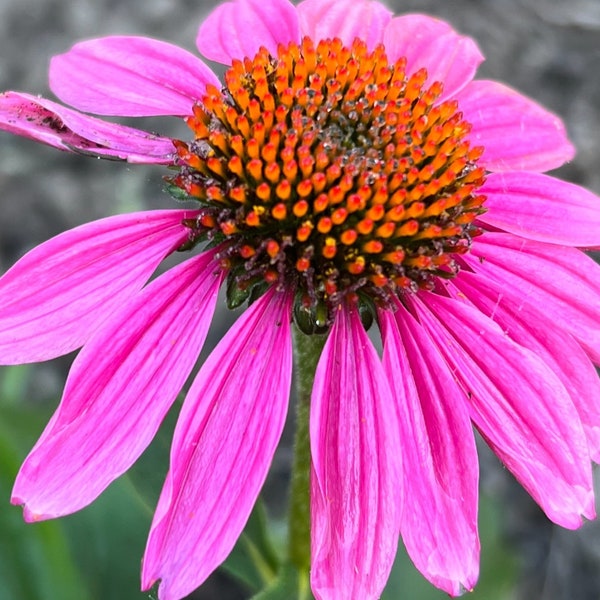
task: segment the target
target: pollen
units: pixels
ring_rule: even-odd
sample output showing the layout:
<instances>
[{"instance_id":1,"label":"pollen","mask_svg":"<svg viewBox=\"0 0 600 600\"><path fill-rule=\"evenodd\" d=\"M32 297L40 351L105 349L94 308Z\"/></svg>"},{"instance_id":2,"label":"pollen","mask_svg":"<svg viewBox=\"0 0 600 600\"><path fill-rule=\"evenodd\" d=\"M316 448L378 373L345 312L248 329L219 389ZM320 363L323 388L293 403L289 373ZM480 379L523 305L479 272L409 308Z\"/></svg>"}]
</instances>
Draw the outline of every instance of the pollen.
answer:
<instances>
[{"instance_id":1,"label":"pollen","mask_svg":"<svg viewBox=\"0 0 600 600\"><path fill-rule=\"evenodd\" d=\"M187 121L195 138L190 142L175 142L179 172L169 181L201 205L200 218L189 226L192 244L207 240L223 248L223 256L230 268L230 288L236 299L248 297L273 284L295 290L302 303L301 313L319 314L318 323L330 323L336 307L345 299L367 298L370 306L389 303L393 295L435 287L436 277L450 278L458 272L461 254L467 251L473 237L481 233L476 219L484 210L485 197L478 192L486 173L478 163L483 149L469 145L470 125L463 118L456 100L440 100L443 83L429 80L425 69L407 74L405 58L390 62L382 44L371 51L358 38L348 47L337 38L314 43L306 36L300 44L280 45L275 55L262 47L254 57L232 62L222 89L209 85Z\"/></svg>"}]
</instances>

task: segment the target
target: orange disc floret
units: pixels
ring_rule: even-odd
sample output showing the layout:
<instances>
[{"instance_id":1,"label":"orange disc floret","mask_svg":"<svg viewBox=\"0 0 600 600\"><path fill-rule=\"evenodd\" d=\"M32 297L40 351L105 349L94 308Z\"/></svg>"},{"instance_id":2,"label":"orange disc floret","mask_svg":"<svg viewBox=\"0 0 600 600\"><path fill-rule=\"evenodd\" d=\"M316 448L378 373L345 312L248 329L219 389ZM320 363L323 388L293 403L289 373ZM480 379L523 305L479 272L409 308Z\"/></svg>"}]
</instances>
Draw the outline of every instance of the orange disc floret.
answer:
<instances>
[{"instance_id":1,"label":"orange disc floret","mask_svg":"<svg viewBox=\"0 0 600 600\"><path fill-rule=\"evenodd\" d=\"M342 232L340 236L341 243L347 246L350 246L355 243L358 237L357 231L353 229L349 229Z\"/></svg>"},{"instance_id":2,"label":"orange disc floret","mask_svg":"<svg viewBox=\"0 0 600 600\"><path fill-rule=\"evenodd\" d=\"M337 249L337 243L334 237L327 237L324 242L322 253L323 257L327 259L332 259L336 255Z\"/></svg>"},{"instance_id":3,"label":"orange disc floret","mask_svg":"<svg viewBox=\"0 0 600 600\"><path fill-rule=\"evenodd\" d=\"M269 240L266 245L266 251L267 253L272 259L276 258L280 251L280 246L278 242L274 240Z\"/></svg>"},{"instance_id":4,"label":"orange disc floret","mask_svg":"<svg viewBox=\"0 0 600 600\"><path fill-rule=\"evenodd\" d=\"M300 218L306 215L310 207L306 200L300 200L293 205L293 212L296 217Z\"/></svg>"},{"instance_id":5,"label":"orange disc floret","mask_svg":"<svg viewBox=\"0 0 600 600\"><path fill-rule=\"evenodd\" d=\"M304 257L300 257L296 262L296 268L299 273L305 272L309 269L311 264L310 260Z\"/></svg>"},{"instance_id":6,"label":"orange disc floret","mask_svg":"<svg viewBox=\"0 0 600 600\"><path fill-rule=\"evenodd\" d=\"M271 213L273 217L279 221L281 221L285 219L287 215L287 208L286 203L280 202L271 209Z\"/></svg>"}]
</instances>

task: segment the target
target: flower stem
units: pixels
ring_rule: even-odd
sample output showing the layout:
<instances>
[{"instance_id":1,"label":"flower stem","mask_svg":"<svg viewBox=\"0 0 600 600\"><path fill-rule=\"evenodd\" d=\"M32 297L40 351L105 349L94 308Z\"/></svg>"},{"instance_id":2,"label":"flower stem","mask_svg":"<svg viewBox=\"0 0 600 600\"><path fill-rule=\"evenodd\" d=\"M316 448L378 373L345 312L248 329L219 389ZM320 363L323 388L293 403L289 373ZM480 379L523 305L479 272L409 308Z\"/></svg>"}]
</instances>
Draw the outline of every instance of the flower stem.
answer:
<instances>
[{"instance_id":1,"label":"flower stem","mask_svg":"<svg viewBox=\"0 0 600 600\"><path fill-rule=\"evenodd\" d=\"M326 339L326 335L306 335L295 326L294 331L294 352L295 382L297 397L297 408L296 427L290 493L288 559L299 571L308 589L308 575L310 567L310 499L309 495L311 459L309 433L309 420L311 393L317 364Z\"/></svg>"}]
</instances>

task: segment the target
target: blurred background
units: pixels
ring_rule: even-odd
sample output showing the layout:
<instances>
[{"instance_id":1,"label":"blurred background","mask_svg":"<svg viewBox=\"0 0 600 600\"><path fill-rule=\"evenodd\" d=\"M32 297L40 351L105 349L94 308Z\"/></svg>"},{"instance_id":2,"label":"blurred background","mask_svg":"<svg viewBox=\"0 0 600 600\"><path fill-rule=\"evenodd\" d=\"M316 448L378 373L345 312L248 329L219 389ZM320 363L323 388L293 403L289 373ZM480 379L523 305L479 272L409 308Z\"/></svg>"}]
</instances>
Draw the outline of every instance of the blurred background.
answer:
<instances>
[{"instance_id":1,"label":"blurred background","mask_svg":"<svg viewBox=\"0 0 600 600\"><path fill-rule=\"evenodd\" d=\"M57 404L72 356L42 364L0 369L0 598L10 600L131 600L154 597L139 591L139 566L154 505L167 467L169 442L177 410L176 406L152 447L127 476L117 481L89 508L58 521L31 525L23 523L20 509L8 504L14 475ZM424 12L446 18L460 31L476 38L487 59L478 76L501 80L534 98L561 116L578 151L576 159L557 173L600 194L600 0L403 0L387 3L396 13ZM163 169L95 160L66 154L0 132L0 274L31 247L73 226L116 213L173 206L173 202L162 190ZM600 527L593 521L574 533L553 526L488 451L481 445L481 494L482 570L479 585L470 598L492 600L589 600L600 598ZM193 51L198 22L217 3L193 0L0 0L0 88L49 95L46 73L50 56L67 50L76 40L113 34L139 34L171 41ZM275 524L275 546L282 542L292 426L287 428L262 497ZM252 596L253 577L243 570L235 556L189 599L243 600ZM423 580L401 550L384 598L428 600L446 598ZM209 349L236 316L221 310L207 344ZM164 134L186 136L181 124L146 120L145 126Z\"/></svg>"}]
</instances>

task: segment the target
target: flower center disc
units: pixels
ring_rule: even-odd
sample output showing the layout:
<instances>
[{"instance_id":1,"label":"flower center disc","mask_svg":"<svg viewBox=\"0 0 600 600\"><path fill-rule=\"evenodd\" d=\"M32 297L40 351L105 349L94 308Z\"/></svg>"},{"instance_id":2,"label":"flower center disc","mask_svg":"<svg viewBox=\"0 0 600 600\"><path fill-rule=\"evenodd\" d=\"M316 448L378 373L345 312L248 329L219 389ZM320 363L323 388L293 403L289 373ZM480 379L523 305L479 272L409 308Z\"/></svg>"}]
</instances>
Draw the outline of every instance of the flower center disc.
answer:
<instances>
[{"instance_id":1,"label":"flower center disc","mask_svg":"<svg viewBox=\"0 0 600 600\"><path fill-rule=\"evenodd\" d=\"M347 298L387 303L393 293L433 287L436 276L451 277L459 270L454 256L468 251L471 238L480 232L474 224L485 197L476 194L484 179L484 169L476 165L483 149L471 148L466 138L470 125L463 120L456 101L436 102L443 89L438 81L425 87L427 74L424 68L407 78L405 58L390 64L381 44L372 52L358 39L348 48L338 39L321 41L316 48L308 37L298 45L279 46L276 58L262 47L254 58L233 62L221 91L212 86L187 120L196 137L192 143L176 142L180 172L170 182L201 203L200 217L189 224L192 243L207 239L223 245L223 259L229 271L229 305L236 305L275 282L296 289L299 306L324 326L331 321L334 308Z\"/></svg>"}]
</instances>

